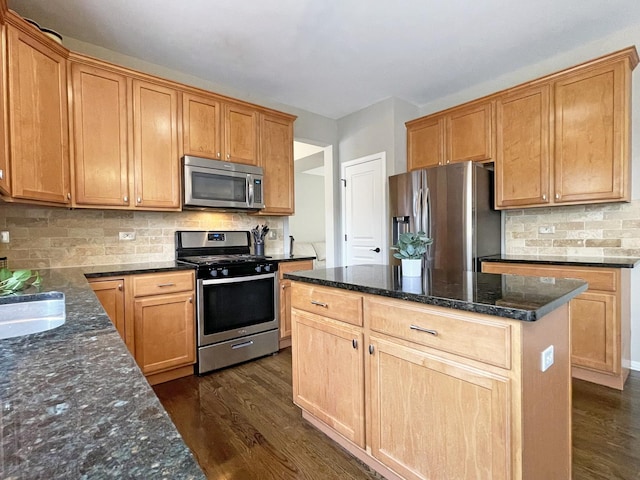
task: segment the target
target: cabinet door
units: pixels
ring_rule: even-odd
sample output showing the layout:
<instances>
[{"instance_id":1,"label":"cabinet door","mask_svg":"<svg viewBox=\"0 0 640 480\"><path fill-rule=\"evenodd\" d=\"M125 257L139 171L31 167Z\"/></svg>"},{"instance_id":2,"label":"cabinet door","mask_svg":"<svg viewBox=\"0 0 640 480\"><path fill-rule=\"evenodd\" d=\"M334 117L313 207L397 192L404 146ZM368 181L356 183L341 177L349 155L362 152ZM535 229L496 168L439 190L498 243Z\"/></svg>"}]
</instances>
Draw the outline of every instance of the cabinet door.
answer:
<instances>
[{"instance_id":1,"label":"cabinet door","mask_svg":"<svg viewBox=\"0 0 640 480\"><path fill-rule=\"evenodd\" d=\"M195 363L195 322L193 300L193 292L134 298L135 359L145 375Z\"/></svg>"},{"instance_id":2,"label":"cabinet door","mask_svg":"<svg viewBox=\"0 0 640 480\"><path fill-rule=\"evenodd\" d=\"M493 159L493 128L492 107L491 102L458 109L448 114L446 118L446 130L447 148L446 163L452 163L466 161L487 161Z\"/></svg>"},{"instance_id":3,"label":"cabinet door","mask_svg":"<svg viewBox=\"0 0 640 480\"><path fill-rule=\"evenodd\" d=\"M612 374L618 374L620 370L620 354L617 349L620 333L618 327L615 295L599 293L586 292L573 299L570 304L571 326L571 340L572 364Z\"/></svg>"},{"instance_id":4,"label":"cabinet door","mask_svg":"<svg viewBox=\"0 0 640 480\"><path fill-rule=\"evenodd\" d=\"M128 110L127 78L123 75L74 62L71 67L73 96L73 131L75 186L75 203L81 205L112 206L129 206L129 170Z\"/></svg>"},{"instance_id":5,"label":"cabinet door","mask_svg":"<svg viewBox=\"0 0 640 480\"><path fill-rule=\"evenodd\" d=\"M543 205L549 203L550 161L550 120L549 85L540 86L518 90L497 99L496 108L497 113L496 152L496 207L509 207Z\"/></svg>"},{"instance_id":6,"label":"cabinet door","mask_svg":"<svg viewBox=\"0 0 640 480\"><path fill-rule=\"evenodd\" d=\"M369 355L371 388L371 437L369 442L373 456L407 479L451 480L495 480L511 478L509 469L510 457L509 379L494 375L378 338L370 337L373 353Z\"/></svg>"},{"instance_id":7,"label":"cabinet door","mask_svg":"<svg viewBox=\"0 0 640 480\"><path fill-rule=\"evenodd\" d=\"M440 165L444 163L444 119L440 117L426 119L414 124L407 126L407 167L408 171Z\"/></svg>"},{"instance_id":8,"label":"cabinet door","mask_svg":"<svg viewBox=\"0 0 640 480\"><path fill-rule=\"evenodd\" d=\"M180 206L180 164L178 142L177 113L177 92L170 88L138 80L133 80L133 129L135 176L135 206L143 208L166 209L178 210Z\"/></svg>"},{"instance_id":9,"label":"cabinet door","mask_svg":"<svg viewBox=\"0 0 640 480\"><path fill-rule=\"evenodd\" d=\"M629 117L627 68L622 61L565 77L555 83L555 202L585 202L629 199L628 140L627 136Z\"/></svg>"},{"instance_id":10,"label":"cabinet door","mask_svg":"<svg viewBox=\"0 0 640 480\"><path fill-rule=\"evenodd\" d=\"M264 197L265 209L260 213L274 215L292 215L294 211L294 174L293 151L293 121L273 116L261 115L260 132L260 164L264 171Z\"/></svg>"},{"instance_id":11,"label":"cabinet door","mask_svg":"<svg viewBox=\"0 0 640 480\"><path fill-rule=\"evenodd\" d=\"M364 375L363 334L360 328L343 325L316 315L292 309L292 318L293 395L295 403L360 447L364 448Z\"/></svg>"},{"instance_id":12,"label":"cabinet door","mask_svg":"<svg viewBox=\"0 0 640 480\"><path fill-rule=\"evenodd\" d=\"M184 154L215 159L221 159L221 104L215 97L210 98L184 93L182 94L183 106L183 144Z\"/></svg>"},{"instance_id":13,"label":"cabinet door","mask_svg":"<svg viewBox=\"0 0 640 480\"><path fill-rule=\"evenodd\" d=\"M66 62L62 55L11 25L7 25L8 43L8 77L9 131L12 195L17 198L65 204L70 203L67 97Z\"/></svg>"},{"instance_id":14,"label":"cabinet door","mask_svg":"<svg viewBox=\"0 0 640 480\"><path fill-rule=\"evenodd\" d=\"M10 160L7 139L7 132L5 120L7 117L6 113L7 101L7 95L0 95L0 194L11 195L10 178ZM0 27L0 87L4 93L7 91L6 80L7 51L6 46L6 31L7 27L3 23Z\"/></svg>"},{"instance_id":15,"label":"cabinet door","mask_svg":"<svg viewBox=\"0 0 640 480\"><path fill-rule=\"evenodd\" d=\"M302 270L309 270L313 269L313 260L303 260L305 261L283 262L279 264L278 268L280 291L280 340L291 338L291 281L283 278L284 273Z\"/></svg>"},{"instance_id":16,"label":"cabinet door","mask_svg":"<svg viewBox=\"0 0 640 480\"><path fill-rule=\"evenodd\" d=\"M252 109L238 104L224 104L224 111L225 160L233 162L254 165L258 165L258 112Z\"/></svg>"},{"instance_id":17,"label":"cabinet door","mask_svg":"<svg viewBox=\"0 0 640 480\"><path fill-rule=\"evenodd\" d=\"M123 339L125 339L125 318L124 295L124 279L112 279L114 280L90 281L89 283L108 316Z\"/></svg>"}]
</instances>

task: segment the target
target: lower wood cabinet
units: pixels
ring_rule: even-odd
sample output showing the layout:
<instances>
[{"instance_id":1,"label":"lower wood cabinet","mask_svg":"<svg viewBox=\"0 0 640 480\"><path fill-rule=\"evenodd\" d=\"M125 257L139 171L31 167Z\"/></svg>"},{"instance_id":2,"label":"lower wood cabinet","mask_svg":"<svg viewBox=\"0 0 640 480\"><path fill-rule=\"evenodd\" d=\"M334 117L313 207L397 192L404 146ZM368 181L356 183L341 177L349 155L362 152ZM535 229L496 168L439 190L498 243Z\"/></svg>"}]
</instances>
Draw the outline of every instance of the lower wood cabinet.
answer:
<instances>
[{"instance_id":1,"label":"lower wood cabinet","mask_svg":"<svg viewBox=\"0 0 640 480\"><path fill-rule=\"evenodd\" d=\"M535 322L523 322L293 281L291 289L293 384L294 402L303 409L303 417L358 458L389 479L446 480L571 479L571 378L568 305L564 305ZM544 372L540 370L540 353L550 345L554 345L555 355L553 367Z\"/></svg>"},{"instance_id":2,"label":"lower wood cabinet","mask_svg":"<svg viewBox=\"0 0 640 480\"><path fill-rule=\"evenodd\" d=\"M488 273L501 273L554 278L577 278L589 283L588 290L570 301L571 332L571 351L572 373L574 377L622 390L629 373L630 354L630 271L626 269L512 263L483 262L482 271Z\"/></svg>"},{"instance_id":3,"label":"lower wood cabinet","mask_svg":"<svg viewBox=\"0 0 640 480\"><path fill-rule=\"evenodd\" d=\"M289 272L313 269L313 260L300 260L302 261L283 262L279 263L278 270L279 287L280 291L279 298L279 321L280 341L279 345L281 349L291 345L291 281L284 278L284 274Z\"/></svg>"},{"instance_id":4,"label":"lower wood cabinet","mask_svg":"<svg viewBox=\"0 0 640 480\"><path fill-rule=\"evenodd\" d=\"M192 365L196 362L195 323L195 281L194 272L189 270L133 275L115 278L89 280L94 291L151 385L194 374Z\"/></svg>"}]
</instances>

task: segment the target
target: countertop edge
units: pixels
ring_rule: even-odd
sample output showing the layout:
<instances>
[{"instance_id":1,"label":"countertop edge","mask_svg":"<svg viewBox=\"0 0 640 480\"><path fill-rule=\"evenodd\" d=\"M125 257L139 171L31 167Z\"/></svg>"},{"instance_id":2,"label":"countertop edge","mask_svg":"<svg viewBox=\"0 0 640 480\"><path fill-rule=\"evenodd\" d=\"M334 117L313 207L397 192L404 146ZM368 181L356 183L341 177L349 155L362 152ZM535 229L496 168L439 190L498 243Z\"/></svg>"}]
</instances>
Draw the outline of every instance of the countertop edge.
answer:
<instances>
[{"instance_id":1,"label":"countertop edge","mask_svg":"<svg viewBox=\"0 0 640 480\"><path fill-rule=\"evenodd\" d=\"M591 257L585 257L583 260L578 257L573 257L564 259L560 258L553 258L518 256L491 256L489 257L483 257L479 259L480 262L495 263L533 264L544 265L555 265L602 268L634 268L640 264L640 259L633 258L609 257L603 257L597 260Z\"/></svg>"}]
</instances>

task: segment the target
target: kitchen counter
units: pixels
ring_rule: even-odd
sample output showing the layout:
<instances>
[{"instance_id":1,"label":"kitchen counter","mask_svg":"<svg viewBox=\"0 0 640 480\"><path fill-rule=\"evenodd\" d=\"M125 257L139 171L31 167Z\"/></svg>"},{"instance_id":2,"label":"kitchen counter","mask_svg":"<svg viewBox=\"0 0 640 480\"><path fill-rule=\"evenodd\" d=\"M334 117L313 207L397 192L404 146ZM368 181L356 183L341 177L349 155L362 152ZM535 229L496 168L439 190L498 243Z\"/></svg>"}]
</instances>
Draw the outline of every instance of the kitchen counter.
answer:
<instances>
[{"instance_id":1,"label":"kitchen counter","mask_svg":"<svg viewBox=\"0 0 640 480\"><path fill-rule=\"evenodd\" d=\"M170 261L154 264L127 265L40 270L43 281L40 291L61 291L66 297L66 320L64 325L50 331L0 341L0 398L2 405L0 416L0 438L2 453L0 457L0 477L9 479L44 478L56 479L99 478L141 478L201 479L205 477L94 294L85 278L122 274L145 273L188 268Z\"/></svg>"},{"instance_id":2,"label":"kitchen counter","mask_svg":"<svg viewBox=\"0 0 640 480\"><path fill-rule=\"evenodd\" d=\"M524 321L536 321L586 290L588 285L583 281L558 279L551 283L529 277L525 282L521 276L487 274L472 272L452 272L437 270L425 270L421 278L401 277L399 267L376 265L357 265L353 266L286 273L284 277L292 280L412 301L432 305Z\"/></svg>"},{"instance_id":3,"label":"kitchen counter","mask_svg":"<svg viewBox=\"0 0 640 480\"><path fill-rule=\"evenodd\" d=\"M504 255L499 255L484 257L479 260L482 262L523 263L546 265L555 265L576 266L589 267L612 268L633 268L640 263L640 258L612 257L585 257L577 256L573 257L567 256L533 255Z\"/></svg>"}]
</instances>

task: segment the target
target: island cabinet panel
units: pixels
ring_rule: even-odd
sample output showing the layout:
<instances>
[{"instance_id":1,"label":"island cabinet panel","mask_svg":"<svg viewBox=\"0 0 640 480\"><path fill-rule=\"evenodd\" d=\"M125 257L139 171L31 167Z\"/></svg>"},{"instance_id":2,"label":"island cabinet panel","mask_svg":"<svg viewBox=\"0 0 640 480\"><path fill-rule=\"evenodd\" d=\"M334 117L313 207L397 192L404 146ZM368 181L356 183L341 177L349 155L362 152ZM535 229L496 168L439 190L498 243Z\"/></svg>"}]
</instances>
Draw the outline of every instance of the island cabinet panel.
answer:
<instances>
[{"instance_id":1,"label":"island cabinet panel","mask_svg":"<svg viewBox=\"0 0 640 480\"><path fill-rule=\"evenodd\" d=\"M263 189L265 208L259 214L272 215L292 215L294 211L294 171L293 148L293 119L272 115L260 114L260 165L264 171L264 180Z\"/></svg>"},{"instance_id":2,"label":"island cabinet panel","mask_svg":"<svg viewBox=\"0 0 640 480\"><path fill-rule=\"evenodd\" d=\"M66 205L71 201L69 166L66 58L37 35L32 35L8 23L7 28L8 50L8 107L11 172L11 195L15 199Z\"/></svg>"},{"instance_id":3,"label":"island cabinet panel","mask_svg":"<svg viewBox=\"0 0 640 480\"><path fill-rule=\"evenodd\" d=\"M90 285L121 337L124 339L126 338L125 329L125 311L124 288L124 278L115 278L117 279L95 280L90 282Z\"/></svg>"},{"instance_id":4,"label":"island cabinet panel","mask_svg":"<svg viewBox=\"0 0 640 480\"><path fill-rule=\"evenodd\" d=\"M292 312L293 322L292 334L293 384L294 402L309 413L358 446L364 449L365 429L363 332L361 328L328 319L293 308Z\"/></svg>"},{"instance_id":5,"label":"island cabinet panel","mask_svg":"<svg viewBox=\"0 0 640 480\"><path fill-rule=\"evenodd\" d=\"M629 200L629 147L628 143L630 115L629 105L630 71L625 61L577 72L562 78L555 82L555 198L556 203L610 200Z\"/></svg>"},{"instance_id":6,"label":"island cabinet panel","mask_svg":"<svg viewBox=\"0 0 640 480\"><path fill-rule=\"evenodd\" d=\"M279 299L279 316L280 346L281 349L291 345L291 289L292 284L291 280L285 279L283 274L291 272L303 270L313 270L313 260L300 260L302 261L283 262L278 265Z\"/></svg>"},{"instance_id":7,"label":"island cabinet panel","mask_svg":"<svg viewBox=\"0 0 640 480\"><path fill-rule=\"evenodd\" d=\"M630 315L629 311L630 279L629 269L623 269L516 263L482 262L482 271L488 273L502 273L540 277L575 278L589 282L589 290L570 300L571 336L571 353L572 373L574 377L590 381L622 390L629 373L628 365L630 361Z\"/></svg>"},{"instance_id":8,"label":"island cabinet panel","mask_svg":"<svg viewBox=\"0 0 640 480\"><path fill-rule=\"evenodd\" d=\"M496 480L512 478L508 460L510 455L509 379L483 372L467 366L372 336L369 341L373 350L369 362L371 389L371 449L373 456L407 479L450 480Z\"/></svg>"},{"instance_id":9,"label":"island cabinet panel","mask_svg":"<svg viewBox=\"0 0 640 480\"><path fill-rule=\"evenodd\" d=\"M134 79L133 84L133 131L135 178L135 206L147 209L180 209L180 165L178 139L178 90L161 85Z\"/></svg>"},{"instance_id":10,"label":"island cabinet panel","mask_svg":"<svg viewBox=\"0 0 640 480\"><path fill-rule=\"evenodd\" d=\"M88 65L71 62L73 127L75 205L116 206L124 207L130 204L129 193L130 180L129 175L130 148L128 112L130 108L129 81L125 75Z\"/></svg>"},{"instance_id":11,"label":"island cabinet panel","mask_svg":"<svg viewBox=\"0 0 640 480\"><path fill-rule=\"evenodd\" d=\"M196 95L188 93L182 93L183 146L184 154L220 160L222 159L222 125L221 102L217 97L211 96Z\"/></svg>"},{"instance_id":12,"label":"island cabinet panel","mask_svg":"<svg viewBox=\"0 0 640 480\"><path fill-rule=\"evenodd\" d=\"M496 169L496 207L535 205L543 205L549 203L550 177L550 90L548 85L520 89L497 99L496 103L497 117L497 128L496 139L497 145L496 162L500 167Z\"/></svg>"}]
</instances>

